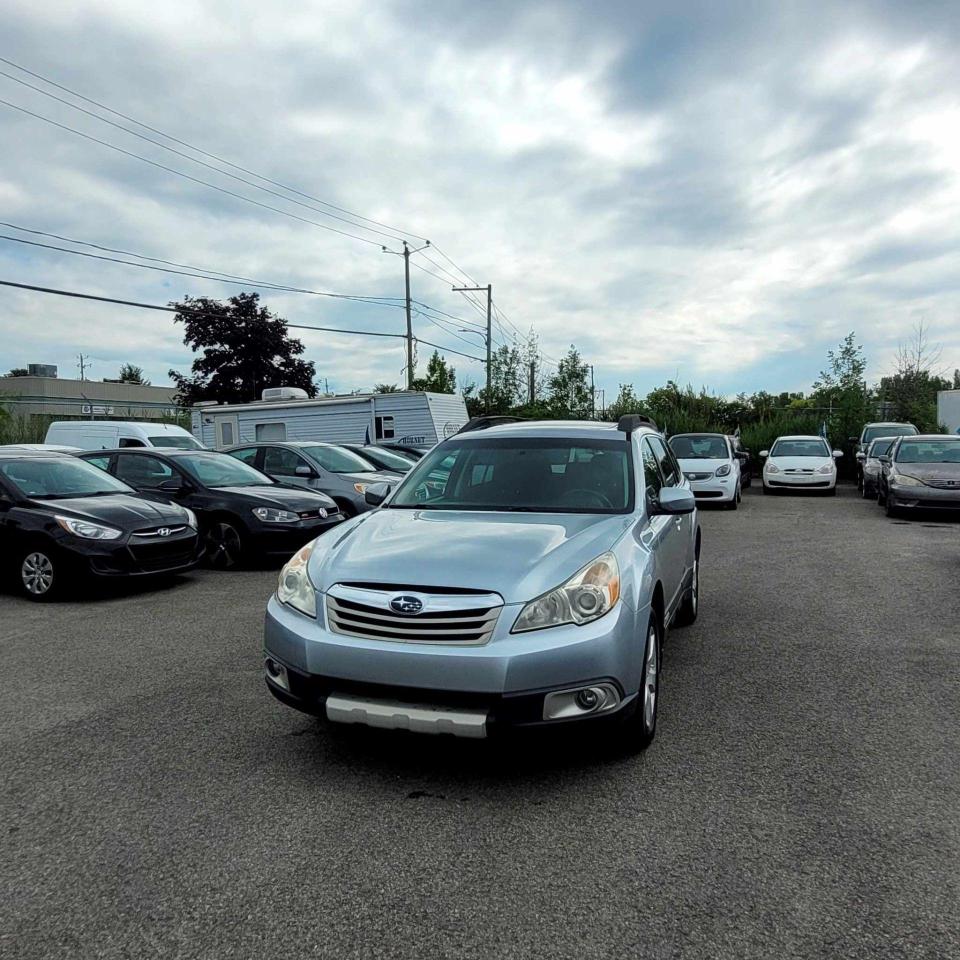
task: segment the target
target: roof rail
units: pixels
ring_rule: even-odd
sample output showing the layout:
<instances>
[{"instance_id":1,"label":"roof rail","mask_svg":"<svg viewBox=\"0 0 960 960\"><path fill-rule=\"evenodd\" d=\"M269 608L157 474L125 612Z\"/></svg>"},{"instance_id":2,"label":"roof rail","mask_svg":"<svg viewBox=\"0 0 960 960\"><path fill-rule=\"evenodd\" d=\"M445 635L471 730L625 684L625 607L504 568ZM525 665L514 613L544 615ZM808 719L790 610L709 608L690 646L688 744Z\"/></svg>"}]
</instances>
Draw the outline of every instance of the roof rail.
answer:
<instances>
[{"instance_id":1,"label":"roof rail","mask_svg":"<svg viewBox=\"0 0 960 960\"><path fill-rule=\"evenodd\" d=\"M459 434L488 428L497 425L527 421L529 418L505 415L485 415L472 418L462 427L456 432Z\"/></svg>"},{"instance_id":2,"label":"roof rail","mask_svg":"<svg viewBox=\"0 0 960 960\"><path fill-rule=\"evenodd\" d=\"M646 426L658 431L660 431L656 423L652 418L639 414L627 414L619 417L617 428L620 432L625 432L628 438L638 428L642 426Z\"/></svg>"}]
</instances>

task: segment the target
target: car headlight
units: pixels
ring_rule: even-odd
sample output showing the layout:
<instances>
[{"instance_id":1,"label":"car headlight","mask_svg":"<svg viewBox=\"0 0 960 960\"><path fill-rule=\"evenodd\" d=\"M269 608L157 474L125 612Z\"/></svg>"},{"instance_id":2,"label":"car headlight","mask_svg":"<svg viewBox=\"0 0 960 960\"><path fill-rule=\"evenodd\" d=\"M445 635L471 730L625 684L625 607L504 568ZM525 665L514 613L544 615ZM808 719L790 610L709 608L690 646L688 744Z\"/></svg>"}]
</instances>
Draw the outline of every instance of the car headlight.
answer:
<instances>
[{"instance_id":1,"label":"car headlight","mask_svg":"<svg viewBox=\"0 0 960 960\"><path fill-rule=\"evenodd\" d=\"M300 519L297 513L285 510L265 507L258 507L253 509L253 513L261 522L280 523L285 523L296 522Z\"/></svg>"},{"instance_id":2,"label":"car headlight","mask_svg":"<svg viewBox=\"0 0 960 960\"><path fill-rule=\"evenodd\" d=\"M723 464L716 470L715 475L718 477L723 477L728 476L731 472L731 464Z\"/></svg>"},{"instance_id":3,"label":"car headlight","mask_svg":"<svg viewBox=\"0 0 960 960\"><path fill-rule=\"evenodd\" d=\"M819 467L817 471L820 474L830 474L834 471L835 467L832 462Z\"/></svg>"},{"instance_id":4,"label":"car headlight","mask_svg":"<svg viewBox=\"0 0 960 960\"><path fill-rule=\"evenodd\" d=\"M530 631L566 624L584 624L602 617L614 607L620 597L620 581L618 564L613 553L605 553L583 568L564 584L525 605L511 631L515 633Z\"/></svg>"},{"instance_id":5,"label":"car headlight","mask_svg":"<svg viewBox=\"0 0 960 960\"><path fill-rule=\"evenodd\" d=\"M64 516L56 515L55 520L66 532L85 539L100 540L114 540L122 537L122 531L114 528Z\"/></svg>"},{"instance_id":6,"label":"car headlight","mask_svg":"<svg viewBox=\"0 0 960 960\"><path fill-rule=\"evenodd\" d=\"M356 492L360 494L364 494L367 488L368 484L360 482L357 482L353 485Z\"/></svg>"},{"instance_id":7,"label":"car headlight","mask_svg":"<svg viewBox=\"0 0 960 960\"><path fill-rule=\"evenodd\" d=\"M198 528L198 523L196 515L191 509L187 508L183 508L187 516L187 525L195 530L199 529Z\"/></svg>"},{"instance_id":8,"label":"car headlight","mask_svg":"<svg viewBox=\"0 0 960 960\"><path fill-rule=\"evenodd\" d=\"M280 602L290 606L313 618L317 617L316 602L316 590L309 577L307 567L315 542L311 541L299 550L285 565L280 572L277 590L277 597Z\"/></svg>"},{"instance_id":9,"label":"car headlight","mask_svg":"<svg viewBox=\"0 0 960 960\"><path fill-rule=\"evenodd\" d=\"M918 486L923 485L923 481L910 475L896 473L890 476L890 482L897 486Z\"/></svg>"},{"instance_id":10,"label":"car headlight","mask_svg":"<svg viewBox=\"0 0 960 960\"><path fill-rule=\"evenodd\" d=\"M768 461L765 466L765 471L769 473L779 473L780 469L773 463Z\"/></svg>"}]
</instances>

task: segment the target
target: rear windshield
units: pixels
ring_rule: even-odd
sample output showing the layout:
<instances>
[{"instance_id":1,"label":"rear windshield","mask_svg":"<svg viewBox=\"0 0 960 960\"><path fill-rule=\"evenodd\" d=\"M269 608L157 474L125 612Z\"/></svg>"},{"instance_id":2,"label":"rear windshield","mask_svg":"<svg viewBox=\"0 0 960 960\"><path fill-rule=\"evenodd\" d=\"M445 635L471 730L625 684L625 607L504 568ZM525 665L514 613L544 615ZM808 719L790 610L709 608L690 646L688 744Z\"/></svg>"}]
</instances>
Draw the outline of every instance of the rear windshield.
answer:
<instances>
[{"instance_id":1,"label":"rear windshield","mask_svg":"<svg viewBox=\"0 0 960 960\"><path fill-rule=\"evenodd\" d=\"M917 435L918 431L913 425L905 424L891 424L865 428L864 433L863 442L868 443L872 440L881 437L887 437L910 436Z\"/></svg>"},{"instance_id":2,"label":"rear windshield","mask_svg":"<svg viewBox=\"0 0 960 960\"><path fill-rule=\"evenodd\" d=\"M92 496L121 493L136 493L131 487L94 466L78 459L65 457L61 459L42 459L0 460L0 473L23 496L35 499L53 499Z\"/></svg>"},{"instance_id":3,"label":"rear windshield","mask_svg":"<svg viewBox=\"0 0 960 960\"><path fill-rule=\"evenodd\" d=\"M203 449L202 445L192 436L162 435L158 436L149 437L150 444L155 447L161 447L181 449Z\"/></svg>"},{"instance_id":4,"label":"rear windshield","mask_svg":"<svg viewBox=\"0 0 960 960\"><path fill-rule=\"evenodd\" d=\"M947 438L941 441L937 440L919 441L902 441L896 457L897 462L904 463L960 463L960 438L955 440Z\"/></svg>"},{"instance_id":5,"label":"rear windshield","mask_svg":"<svg viewBox=\"0 0 960 960\"><path fill-rule=\"evenodd\" d=\"M445 442L426 455L407 476L388 505L392 508L422 508L452 510L566 513L625 513L633 509L633 472L629 444L623 440L520 438L478 438L459 442Z\"/></svg>"},{"instance_id":6,"label":"rear windshield","mask_svg":"<svg viewBox=\"0 0 960 960\"><path fill-rule=\"evenodd\" d=\"M800 439L796 440L777 440L770 453L770 457L815 457L822 458L831 456L831 452L823 440L808 439Z\"/></svg>"},{"instance_id":7,"label":"rear windshield","mask_svg":"<svg viewBox=\"0 0 960 960\"><path fill-rule=\"evenodd\" d=\"M725 438L713 436L676 435L669 440L669 445L678 459L729 459L729 452Z\"/></svg>"},{"instance_id":8,"label":"rear windshield","mask_svg":"<svg viewBox=\"0 0 960 960\"><path fill-rule=\"evenodd\" d=\"M301 451L307 455L322 467L327 470L334 473L352 473L375 472L377 468L371 463L352 451L345 448L333 445L310 445L301 447Z\"/></svg>"},{"instance_id":9,"label":"rear windshield","mask_svg":"<svg viewBox=\"0 0 960 960\"><path fill-rule=\"evenodd\" d=\"M888 454L891 447L895 439L886 439L876 440L871 443L867 455L874 458Z\"/></svg>"},{"instance_id":10,"label":"rear windshield","mask_svg":"<svg viewBox=\"0 0 960 960\"><path fill-rule=\"evenodd\" d=\"M375 457L377 461L388 468L406 472L411 469L415 461L412 459L381 447L372 447L369 452L369 456ZM367 456L366 447L360 451L360 456Z\"/></svg>"}]
</instances>

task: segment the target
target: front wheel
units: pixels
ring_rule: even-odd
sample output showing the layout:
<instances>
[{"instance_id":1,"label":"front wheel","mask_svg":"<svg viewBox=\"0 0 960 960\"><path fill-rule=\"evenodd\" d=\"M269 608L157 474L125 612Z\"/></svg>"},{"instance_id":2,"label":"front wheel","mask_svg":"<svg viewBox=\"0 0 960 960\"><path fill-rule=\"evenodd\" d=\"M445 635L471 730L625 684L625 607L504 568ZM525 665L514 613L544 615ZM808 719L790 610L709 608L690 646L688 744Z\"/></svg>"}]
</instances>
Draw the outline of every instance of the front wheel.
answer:
<instances>
[{"instance_id":1,"label":"front wheel","mask_svg":"<svg viewBox=\"0 0 960 960\"><path fill-rule=\"evenodd\" d=\"M645 638L641 683L634 708L630 715L624 719L621 731L622 747L631 752L639 752L647 748L655 737L659 694L659 684L661 659L660 619L655 611L651 611Z\"/></svg>"},{"instance_id":2,"label":"front wheel","mask_svg":"<svg viewBox=\"0 0 960 960\"><path fill-rule=\"evenodd\" d=\"M763 485L762 483L762 491L763 495L770 495L771 491L769 487L764 483Z\"/></svg>"},{"instance_id":3,"label":"front wheel","mask_svg":"<svg viewBox=\"0 0 960 960\"><path fill-rule=\"evenodd\" d=\"M886 496L883 491L883 488L878 486L877 495L877 503L881 506L885 506L886 502Z\"/></svg>"},{"instance_id":4,"label":"front wheel","mask_svg":"<svg viewBox=\"0 0 960 960\"><path fill-rule=\"evenodd\" d=\"M22 553L17 568L21 593L30 600L38 602L45 602L56 598L62 591L62 564L52 550L47 546L32 546Z\"/></svg>"},{"instance_id":5,"label":"front wheel","mask_svg":"<svg viewBox=\"0 0 960 960\"><path fill-rule=\"evenodd\" d=\"M243 557L244 547L242 536L238 528L232 523L222 520L213 520L205 535L206 557L208 564L216 569L230 569L239 565Z\"/></svg>"},{"instance_id":6,"label":"front wheel","mask_svg":"<svg viewBox=\"0 0 960 960\"><path fill-rule=\"evenodd\" d=\"M674 625L681 627L688 626L694 623L697 619L699 607L699 556L697 556L694 563L691 584L674 618Z\"/></svg>"},{"instance_id":7,"label":"front wheel","mask_svg":"<svg viewBox=\"0 0 960 960\"><path fill-rule=\"evenodd\" d=\"M885 515L889 518L898 518L901 514L899 508L893 506L888 495L884 500Z\"/></svg>"}]
</instances>

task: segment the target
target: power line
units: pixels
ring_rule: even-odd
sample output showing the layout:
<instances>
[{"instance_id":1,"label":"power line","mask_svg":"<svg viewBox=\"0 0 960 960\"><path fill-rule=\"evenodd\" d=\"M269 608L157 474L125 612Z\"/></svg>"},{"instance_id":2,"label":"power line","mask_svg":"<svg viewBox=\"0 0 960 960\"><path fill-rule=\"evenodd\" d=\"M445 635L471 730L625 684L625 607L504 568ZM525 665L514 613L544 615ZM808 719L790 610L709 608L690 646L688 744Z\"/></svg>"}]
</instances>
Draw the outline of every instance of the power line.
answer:
<instances>
[{"instance_id":1,"label":"power line","mask_svg":"<svg viewBox=\"0 0 960 960\"><path fill-rule=\"evenodd\" d=\"M421 240L426 239L411 232L353 212L347 209L318 198L251 170L171 135L134 118L38 73L34 72L7 58L0 57L0 61L30 76L86 102L193 151L265 182L361 221ZM48 96L52 95L28 84L24 84ZM19 83L25 83L17 78L4 74ZM75 109L82 109L74 105L62 100Z\"/></svg>"},{"instance_id":2,"label":"power line","mask_svg":"<svg viewBox=\"0 0 960 960\"><path fill-rule=\"evenodd\" d=\"M1 104L101 145L117 152L219 192L299 221L313 225L325 230L375 246L382 246L379 242L366 237L362 237L273 206L191 175L133 152L42 115L0 98Z\"/></svg>"}]
</instances>

